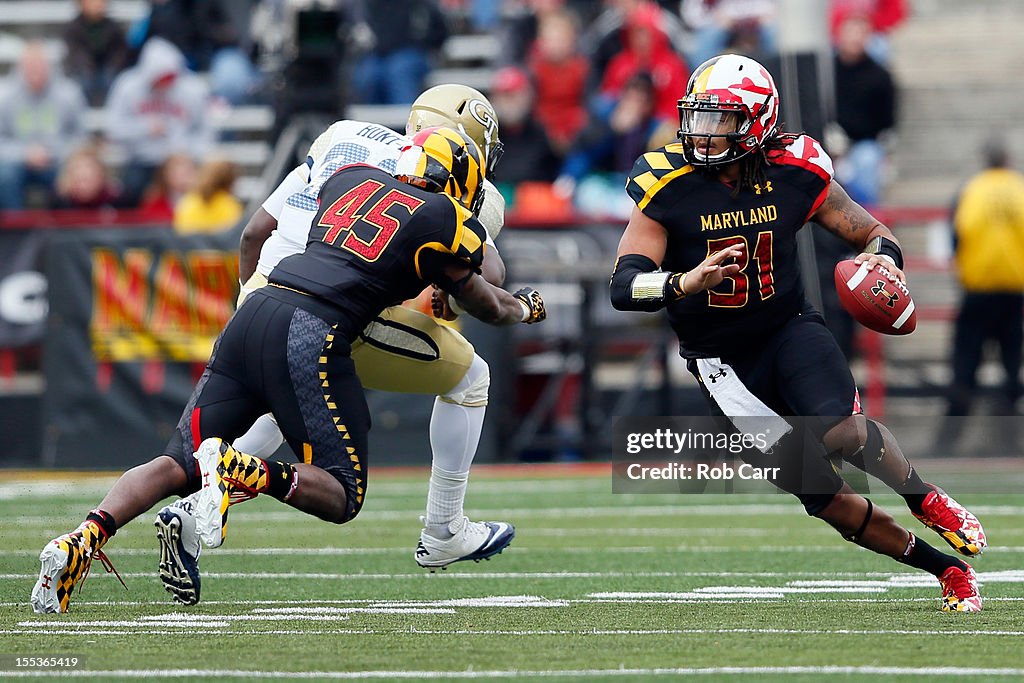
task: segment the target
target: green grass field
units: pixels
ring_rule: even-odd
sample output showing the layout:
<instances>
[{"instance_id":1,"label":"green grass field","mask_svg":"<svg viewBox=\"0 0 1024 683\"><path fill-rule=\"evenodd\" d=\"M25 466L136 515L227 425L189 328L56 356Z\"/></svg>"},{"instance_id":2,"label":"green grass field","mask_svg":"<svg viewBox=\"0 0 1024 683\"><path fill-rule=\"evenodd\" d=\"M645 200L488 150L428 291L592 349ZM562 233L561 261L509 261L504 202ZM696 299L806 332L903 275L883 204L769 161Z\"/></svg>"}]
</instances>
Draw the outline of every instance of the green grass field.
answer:
<instances>
[{"instance_id":1,"label":"green grass field","mask_svg":"<svg viewBox=\"0 0 1024 683\"><path fill-rule=\"evenodd\" d=\"M203 602L190 609L173 604L155 576L157 553L151 514L124 527L105 549L129 585L128 592L97 563L68 615L34 615L26 602L38 572L37 553L48 539L75 526L112 483L108 477L53 480L5 478L0 493L0 677L44 673L15 667L13 656L84 656L81 680L323 679L527 678L557 681L650 680L748 681L1024 680L1024 537L1022 496L972 494L961 497L984 521L992 547L974 563L983 580L984 613L942 614L935 580L844 542L821 522L806 517L796 501L783 495L612 495L610 474L526 466L519 470L479 470L472 479L466 508L474 518L511 520L519 532L511 547L488 563L462 563L436 575L420 570L412 559L426 487L426 471L373 471L367 504L357 521L339 528L307 517L267 498L232 507L227 544L202 556ZM911 518L898 498L873 497L936 547L945 544Z\"/></svg>"}]
</instances>

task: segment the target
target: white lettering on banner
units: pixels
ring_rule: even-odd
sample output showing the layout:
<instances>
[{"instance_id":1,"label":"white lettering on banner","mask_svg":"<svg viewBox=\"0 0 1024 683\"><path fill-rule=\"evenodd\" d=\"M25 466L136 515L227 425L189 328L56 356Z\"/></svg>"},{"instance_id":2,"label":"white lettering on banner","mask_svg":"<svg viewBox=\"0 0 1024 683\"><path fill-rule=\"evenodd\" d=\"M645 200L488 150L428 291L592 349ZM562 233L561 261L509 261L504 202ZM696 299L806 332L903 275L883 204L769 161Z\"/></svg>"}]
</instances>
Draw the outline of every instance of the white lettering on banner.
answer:
<instances>
[{"instance_id":1,"label":"white lettering on banner","mask_svg":"<svg viewBox=\"0 0 1024 683\"><path fill-rule=\"evenodd\" d=\"M22 271L0 280L0 319L14 324L31 325L43 322L48 314L47 281L43 274L33 271Z\"/></svg>"}]
</instances>

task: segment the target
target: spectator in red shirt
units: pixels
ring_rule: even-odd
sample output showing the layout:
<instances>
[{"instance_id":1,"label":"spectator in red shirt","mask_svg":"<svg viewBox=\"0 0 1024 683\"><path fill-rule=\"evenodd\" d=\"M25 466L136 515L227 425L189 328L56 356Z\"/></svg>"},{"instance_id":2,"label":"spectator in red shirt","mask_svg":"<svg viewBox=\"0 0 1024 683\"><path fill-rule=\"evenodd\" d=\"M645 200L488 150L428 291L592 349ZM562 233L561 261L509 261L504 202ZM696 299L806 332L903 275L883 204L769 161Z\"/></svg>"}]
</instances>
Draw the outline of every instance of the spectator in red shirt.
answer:
<instances>
[{"instance_id":1,"label":"spectator in red shirt","mask_svg":"<svg viewBox=\"0 0 1024 683\"><path fill-rule=\"evenodd\" d=\"M175 208L182 196L189 191L194 184L197 172L196 164L189 155L177 153L169 156L158 169L151 183L143 194L140 210L148 220L166 220L169 225L174 217Z\"/></svg>"},{"instance_id":2,"label":"spectator in red shirt","mask_svg":"<svg viewBox=\"0 0 1024 683\"><path fill-rule=\"evenodd\" d=\"M610 62L605 73L600 89L603 98L615 100L629 81L639 73L648 73L654 85L655 114L673 119L677 117L677 101L685 91L689 72L686 64L672 49L667 37L660 28L660 11L657 5L646 3L630 13L624 31L624 48Z\"/></svg>"},{"instance_id":3,"label":"spectator in red shirt","mask_svg":"<svg viewBox=\"0 0 1024 683\"><path fill-rule=\"evenodd\" d=\"M568 150L588 120L585 102L589 65L587 61L577 50L578 33L575 18L566 11L558 11L544 16L539 20L538 33L528 65L536 89L535 116L545 129L553 146L563 154Z\"/></svg>"},{"instance_id":4,"label":"spectator in red shirt","mask_svg":"<svg viewBox=\"0 0 1024 683\"><path fill-rule=\"evenodd\" d=\"M871 26L872 34L867 46L867 52L876 61L884 65L888 63L890 50L888 34L906 19L909 13L906 4L906 0L832 0L829 9L829 27L833 44L837 44L841 37L841 29L846 20L852 17L866 17Z\"/></svg>"}]
</instances>

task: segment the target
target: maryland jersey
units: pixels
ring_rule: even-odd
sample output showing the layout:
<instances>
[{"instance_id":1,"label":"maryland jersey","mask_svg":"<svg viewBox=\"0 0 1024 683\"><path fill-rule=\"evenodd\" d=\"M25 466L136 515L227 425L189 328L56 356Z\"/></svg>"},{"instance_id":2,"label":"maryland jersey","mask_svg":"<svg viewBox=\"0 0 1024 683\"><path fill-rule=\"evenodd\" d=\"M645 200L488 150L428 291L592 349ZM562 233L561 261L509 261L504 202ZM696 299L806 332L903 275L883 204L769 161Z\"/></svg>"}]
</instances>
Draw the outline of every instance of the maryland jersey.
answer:
<instances>
[{"instance_id":1,"label":"maryland jersey","mask_svg":"<svg viewBox=\"0 0 1024 683\"><path fill-rule=\"evenodd\" d=\"M431 280L439 257L459 260L477 271L483 260L486 231L470 212L445 194L428 192L399 181L383 170L368 165L343 167L323 184L319 197L319 207L313 218L304 252L284 258L270 274L270 282L308 293L327 301L346 314L340 327L350 341L383 309L417 296Z\"/></svg>"},{"instance_id":2,"label":"maryland jersey","mask_svg":"<svg viewBox=\"0 0 1024 683\"><path fill-rule=\"evenodd\" d=\"M644 214L663 225L668 232L667 251L661 268L667 271L685 271L693 268L713 252L736 244L745 246L740 272L725 279L719 286L668 305L670 323L680 339L683 355L690 357L729 355L784 324L806 306L798 265L796 233L824 201L833 175L831 160L813 138L796 135L785 149L769 151L764 183L731 196L735 188L686 163L679 142L645 154L636 161L627 183L627 192Z\"/></svg>"}]
</instances>

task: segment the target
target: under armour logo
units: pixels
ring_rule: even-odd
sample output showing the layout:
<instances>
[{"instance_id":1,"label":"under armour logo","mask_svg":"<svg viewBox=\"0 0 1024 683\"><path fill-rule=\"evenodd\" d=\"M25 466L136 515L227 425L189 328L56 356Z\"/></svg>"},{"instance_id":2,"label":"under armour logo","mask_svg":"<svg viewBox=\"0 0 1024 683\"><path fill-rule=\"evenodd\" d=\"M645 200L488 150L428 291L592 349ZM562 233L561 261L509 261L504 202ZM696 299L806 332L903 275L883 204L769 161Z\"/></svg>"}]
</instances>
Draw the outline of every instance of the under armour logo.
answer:
<instances>
[{"instance_id":1,"label":"under armour logo","mask_svg":"<svg viewBox=\"0 0 1024 683\"><path fill-rule=\"evenodd\" d=\"M421 540L417 546L416 552L416 556L419 557L429 554L427 550Z\"/></svg>"},{"instance_id":2,"label":"under armour logo","mask_svg":"<svg viewBox=\"0 0 1024 683\"><path fill-rule=\"evenodd\" d=\"M721 370L717 372L710 375L709 376L711 383L716 383L718 379L723 378L727 376L726 370Z\"/></svg>"},{"instance_id":3,"label":"under armour logo","mask_svg":"<svg viewBox=\"0 0 1024 683\"><path fill-rule=\"evenodd\" d=\"M52 577L44 574L43 579L41 583L41 587L48 590L52 588L50 582L52 579Z\"/></svg>"},{"instance_id":4,"label":"under armour logo","mask_svg":"<svg viewBox=\"0 0 1024 683\"><path fill-rule=\"evenodd\" d=\"M885 289L886 282L882 280L877 280L875 285L870 292L875 296L882 296L886 298L886 307L894 308L897 301L901 298L897 292Z\"/></svg>"}]
</instances>

